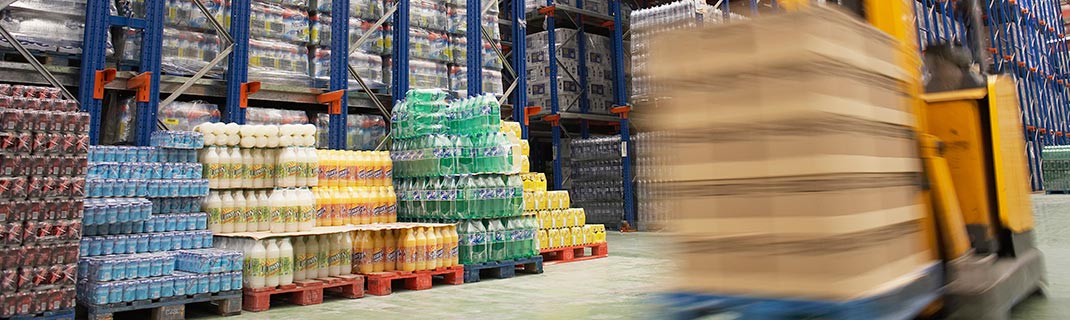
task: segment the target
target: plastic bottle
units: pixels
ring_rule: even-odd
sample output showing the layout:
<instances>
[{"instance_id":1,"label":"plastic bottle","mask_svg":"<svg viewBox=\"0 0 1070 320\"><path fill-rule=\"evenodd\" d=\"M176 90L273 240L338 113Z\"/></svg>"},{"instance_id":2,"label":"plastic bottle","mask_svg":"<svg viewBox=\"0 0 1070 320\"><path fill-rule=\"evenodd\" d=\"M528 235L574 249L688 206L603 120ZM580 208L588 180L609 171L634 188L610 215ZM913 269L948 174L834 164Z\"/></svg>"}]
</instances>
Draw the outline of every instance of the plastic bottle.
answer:
<instances>
[{"instance_id":1,"label":"plastic bottle","mask_svg":"<svg viewBox=\"0 0 1070 320\"><path fill-rule=\"evenodd\" d=\"M449 243L451 247L449 254L452 260L450 263L451 266L455 266L459 265L459 238L456 225L448 226L449 236Z\"/></svg>"},{"instance_id":2,"label":"plastic bottle","mask_svg":"<svg viewBox=\"0 0 1070 320\"><path fill-rule=\"evenodd\" d=\"M385 258L385 242L382 231L371 231L372 237L371 241L372 245L372 272L381 272L384 270Z\"/></svg>"},{"instance_id":3,"label":"plastic bottle","mask_svg":"<svg viewBox=\"0 0 1070 320\"><path fill-rule=\"evenodd\" d=\"M300 222L299 221L300 199L297 195L296 189L289 189L282 189L283 199L283 213L285 226L284 227L285 232L295 232L299 231Z\"/></svg>"},{"instance_id":4,"label":"plastic bottle","mask_svg":"<svg viewBox=\"0 0 1070 320\"><path fill-rule=\"evenodd\" d=\"M307 255L305 242L302 237L294 237L293 247L294 261L294 266L293 281L302 281L307 279L307 268L309 260L309 256Z\"/></svg>"},{"instance_id":5,"label":"plastic bottle","mask_svg":"<svg viewBox=\"0 0 1070 320\"><path fill-rule=\"evenodd\" d=\"M423 227L419 227L415 229L415 240L416 250L415 267L417 271L427 270L427 259L428 253L427 236L425 231Z\"/></svg>"},{"instance_id":6,"label":"plastic bottle","mask_svg":"<svg viewBox=\"0 0 1070 320\"><path fill-rule=\"evenodd\" d=\"M269 239L262 241L265 243L266 255L264 273L266 286L271 288L279 286L280 278L281 267L279 254L280 255L278 246L274 240Z\"/></svg>"},{"instance_id":7,"label":"plastic bottle","mask_svg":"<svg viewBox=\"0 0 1070 320\"><path fill-rule=\"evenodd\" d=\"M253 149L249 151L250 164L248 170L248 175L251 188L262 188L266 187L266 167L262 149Z\"/></svg>"},{"instance_id":8,"label":"plastic bottle","mask_svg":"<svg viewBox=\"0 0 1070 320\"><path fill-rule=\"evenodd\" d=\"M322 264L325 268L328 260L323 250L323 244L319 241L317 236L307 236L305 243L306 257L312 261L308 261L305 269L306 275L306 279L313 279L318 277L318 270Z\"/></svg>"},{"instance_id":9,"label":"plastic bottle","mask_svg":"<svg viewBox=\"0 0 1070 320\"><path fill-rule=\"evenodd\" d=\"M392 186L387 188L387 193L386 197L387 201L387 208L386 213L387 217L386 222L391 223L397 222L397 195L395 192Z\"/></svg>"},{"instance_id":10,"label":"plastic bottle","mask_svg":"<svg viewBox=\"0 0 1070 320\"><path fill-rule=\"evenodd\" d=\"M372 222L371 209L374 204L374 201L371 195L366 188L357 188L353 194L355 195L355 199L353 199L356 209L357 218L359 218L359 222L356 224L371 224Z\"/></svg>"},{"instance_id":11,"label":"plastic bottle","mask_svg":"<svg viewBox=\"0 0 1070 320\"><path fill-rule=\"evenodd\" d=\"M275 175L275 185L278 187L293 187L296 182L296 178L294 175L297 171L291 169L296 167L296 156L293 151L293 148L284 148L279 151L276 162Z\"/></svg>"},{"instance_id":12,"label":"plastic bottle","mask_svg":"<svg viewBox=\"0 0 1070 320\"><path fill-rule=\"evenodd\" d=\"M305 151L306 148L300 147L294 147L292 148L287 148L292 150L294 154L294 166L293 170L294 182L294 186L309 186L309 180L308 173L312 172L307 168L310 165L309 160Z\"/></svg>"},{"instance_id":13,"label":"plastic bottle","mask_svg":"<svg viewBox=\"0 0 1070 320\"><path fill-rule=\"evenodd\" d=\"M398 266L398 240L393 230L384 230L384 254L385 258L383 271L387 271L387 272L396 270Z\"/></svg>"},{"instance_id":14,"label":"plastic bottle","mask_svg":"<svg viewBox=\"0 0 1070 320\"><path fill-rule=\"evenodd\" d=\"M272 208L273 204L270 199L269 195L266 190L259 190L256 195L257 226L256 231L271 231L271 223L273 215Z\"/></svg>"},{"instance_id":15,"label":"plastic bottle","mask_svg":"<svg viewBox=\"0 0 1070 320\"><path fill-rule=\"evenodd\" d=\"M306 167L309 172L306 174L306 178L307 186L313 187L319 185L319 157L314 148L305 148L306 162L307 163Z\"/></svg>"},{"instance_id":16,"label":"plastic bottle","mask_svg":"<svg viewBox=\"0 0 1070 320\"><path fill-rule=\"evenodd\" d=\"M274 150L264 150L260 150L262 155L264 159L265 171L264 169L265 175L262 181L262 187L266 188L279 186L275 182L276 177L277 173L279 167L277 161L277 154L279 153Z\"/></svg>"},{"instance_id":17,"label":"plastic bottle","mask_svg":"<svg viewBox=\"0 0 1070 320\"><path fill-rule=\"evenodd\" d=\"M251 241L251 243L248 247L249 249L245 252L245 256L247 259L244 265L244 272L243 277L247 279L249 286L254 289L258 288L262 288L266 286L266 280L264 275L266 259L266 249L262 243L258 241Z\"/></svg>"},{"instance_id":18,"label":"plastic bottle","mask_svg":"<svg viewBox=\"0 0 1070 320\"><path fill-rule=\"evenodd\" d=\"M221 180L225 173L225 169L218 153L218 147L210 147L202 152L201 161L203 164L203 177L209 181L209 187L212 189L216 189L221 188L220 184Z\"/></svg>"},{"instance_id":19,"label":"plastic bottle","mask_svg":"<svg viewBox=\"0 0 1070 320\"><path fill-rule=\"evenodd\" d=\"M319 249L317 254L318 258L317 273L317 278L325 278L329 276L330 262L330 258L332 255L333 247L331 242L326 235L318 235ZM311 273L309 275L311 278Z\"/></svg>"},{"instance_id":20,"label":"plastic bottle","mask_svg":"<svg viewBox=\"0 0 1070 320\"><path fill-rule=\"evenodd\" d=\"M366 273L365 270L370 270L370 267L366 267L366 244L363 240L363 233L367 231L355 231L351 232L352 244L352 263L351 263L354 273Z\"/></svg>"},{"instance_id":21,"label":"plastic bottle","mask_svg":"<svg viewBox=\"0 0 1070 320\"><path fill-rule=\"evenodd\" d=\"M240 149L236 147L227 148L228 155L227 165L228 163L228 184L229 188L240 188L242 184L242 178L245 174Z\"/></svg>"},{"instance_id":22,"label":"plastic bottle","mask_svg":"<svg viewBox=\"0 0 1070 320\"><path fill-rule=\"evenodd\" d=\"M291 244L289 238L284 238L279 241L280 276L279 285L285 285L292 284L294 280L294 249Z\"/></svg>"},{"instance_id":23,"label":"plastic bottle","mask_svg":"<svg viewBox=\"0 0 1070 320\"><path fill-rule=\"evenodd\" d=\"M347 235L349 234L343 234L339 236L341 243L340 248L342 257L340 259L341 266L340 273L341 275L345 275L352 274L353 267L352 262L353 246L353 242L352 238Z\"/></svg>"},{"instance_id":24,"label":"plastic bottle","mask_svg":"<svg viewBox=\"0 0 1070 320\"><path fill-rule=\"evenodd\" d=\"M389 151L380 151L380 156L383 160L383 173L384 181L383 185L389 186L393 179L393 163L391 160Z\"/></svg>"},{"instance_id":25,"label":"plastic bottle","mask_svg":"<svg viewBox=\"0 0 1070 320\"><path fill-rule=\"evenodd\" d=\"M298 190L301 200L301 205L300 209L301 217L299 224L299 231L306 231L311 230L316 226L315 205L315 198L311 191L307 188L303 188Z\"/></svg>"},{"instance_id":26,"label":"plastic bottle","mask_svg":"<svg viewBox=\"0 0 1070 320\"><path fill-rule=\"evenodd\" d=\"M246 223L245 231L250 232L260 231L259 228L259 221L260 215L259 210L260 204L255 191L250 190L244 192Z\"/></svg>"},{"instance_id":27,"label":"plastic bottle","mask_svg":"<svg viewBox=\"0 0 1070 320\"><path fill-rule=\"evenodd\" d=\"M411 272L416 270L417 247L416 238L414 234L414 229L403 229L401 238L399 236L399 265L398 270Z\"/></svg>"},{"instance_id":28,"label":"plastic bottle","mask_svg":"<svg viewBox=\"0 0 1070 320\"><path fill-rule=\"evenodd\" d=\"M247 231L248 221L255 218L251 217L251 212L248 207L246 198L244 196L242 191L238 190L233 192L232 196L236 219L233 228L233 232L243 232Z\"/></svg>"},{"instance_id":29,"label":"plastic bottle","mask_svg":"<svg viewBox=\"0 0 1070 320\"><path fill-rule=\"evenodd\" d=\"M271 194L269 199L270 207L270 215L269 230L273 233L281 233L286 231L286 199L283 193L283 189L275 189Z\"/></svg>"},{"instance_id":30,"label":"plastic bottle","mask_svg":"<svg viewBox=\"0 0 1070 320\"><path fill-rule=\"evenodd\" d=\"M222 230L222 202L218 191L212 191L205 199L203 203L203 208L208 215L208 229L214 233L220 233Z\"/></svg>"},{"instance_id":31,"label":"plastic bottle","mask_svg":"<svg viewBox=\"0 0 1070 320\"><path fill-rule=\"evenodd\" d=\"M240 184L236 187L245 188L253 188L254 186L251 177L252 172L254 168L254 160L252 154L252 149L239 149L239 156L241 160L241 169Z\"/></svg>"},{"instance_id":32,"label":"plastic bottle","mask_svg":"<svg viewBox=\"0 0 1070 320\"><path fill-rule=\"evenodd\" d=\"M229 191L224 191L220 193L221 207L220 211L221 223L220 233L234 233L234 225L236 221L236 211L234 199Z\"/></svg>"},{"instance_id":33,"label":"plastic bottle","mask_svg":"<svg viewBox=\"0 0 1070 320\"><path fill-rule=\"evenodd\" d=\"M436 259L436 251L437 246L441 244L436 235L433 228L429 227L422 230L424 235L426 243L425 266L425 270L432 270L438 267L438 262Z\"/></svg>"},{"instance_id":34,"label":"plastic bottle","mask_svg":"<svg viewBox=\"0 0 1070 320\"><path fill-rule=\"evenodd\" d=\"M444 236L442 232L443 227L433 227L431 234L433 234L435 238L435 245L431 255L433 256L434 260L434 267L437 268L445 267L444 257L445 243L447 240Z\"/></svg>"}]
</instances>

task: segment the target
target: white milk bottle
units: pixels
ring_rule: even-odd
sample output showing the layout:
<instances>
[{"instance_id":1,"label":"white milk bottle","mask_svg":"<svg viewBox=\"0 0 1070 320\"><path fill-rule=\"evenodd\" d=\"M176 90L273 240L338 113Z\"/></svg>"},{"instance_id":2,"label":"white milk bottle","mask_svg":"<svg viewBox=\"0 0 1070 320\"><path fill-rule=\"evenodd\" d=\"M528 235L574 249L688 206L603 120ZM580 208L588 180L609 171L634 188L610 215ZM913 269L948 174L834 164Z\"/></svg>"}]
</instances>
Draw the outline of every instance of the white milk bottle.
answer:
<instances>
[{"instance_id":1,"label":"white milk bottle","mask_svg":"<svg viewBox=\"0 0 1070 320\"><path fill-rule=\"evenodd\" d=\"M297 194L296 189L285 189L284 194L284 200L283 204L285 208L285 232L295 232L299 231L299 213L301 201Z\"/></svg>"},{"instance_id":2,"label":"white milk bottle","mask_svg":"<svg viewBox=\"0 0 1070 320\"><path fill-rule=\"evenodd\" d=\"M268 192L265 190L258 191L256 196L257 200L257 231L271 231L271 204Z\"/></svg>"},{"instance_id":3,"label":"white milk bottle","mask_svg":"<svg viewBox=\"0 0 1070 320\"><path fill-rule=\"evenodd\" d=\"M240 149L240 155L242 160L243 172L244 173L241 178L241 188L254 188L252 177L253 173L255 169L255 160L252 154L252 149Z\"/></svg>"},{"instance_id":4,"label":"white milk bottle","mask_svg":"<svg viewBox=\"0 0 1070 320\"><path fill-rule=\"evenodd\" d=\"M293 247L294 261L294 267L293 280L298 281L307 280L307 265L308 261L305 243L302 237L294 237L292 247Z\"/></svg>"},{"instance_id":5,"label":"white milk bottle","mask_svg":"<svg viewBox=\"0 0 1070 320\"><path fill-rule=\"evenodd\" d=\"M248 259L244 265L245 269L244 277L247 279L250 288L261 288L266 286L266 280L264 275L264 271L266 256L266 249L260 241L251 241L248 251L246 251L245 255Z\"/></svg>"},{"instance_id":6,"label":"white milk bottle","mask_svg":"<svg viewBox=\"0 0 1070 320\"><path fill-rule=\"evenodd\" d=\"M280 233L285 232L286 226L286 221L284 215L286 210L285 207L285 197L283 194L283 189L275 189L271 194L269 198L270 212L270 232L275 233Z\"/></svg>"},{"instance_id":7,"label":"white milk bottle","mask_svg":"<svg viewBox=\"0 0 1070 320\"><path fill-rule=\"evenodd\" d=\"M325 278L330 275L329 268L329 259L334 259L338 258L332 254L335 252L332 244L327 235L320 235L319 238L320 247L319 249L321 253L320 255L324 257L324 261L320 263L317 269L317 277L321 278Z\"/></svg>"},{"instance_id":8,"label":"white milk bottle","mask_svg":"<svg viewBox=\"0 0 1070 320\"><path fill-rule=\"evenodd\" d=\"M267 239L262 242L265 242L266 255L265 264L265 282L267 287L275 287L279 285L280 277L280 255L278 245L274 239Z\"/></svg>"},{"instance_id":9,"label":"white milk bottle","mask_svg":"<svg viewBox=\"0 0 1070 320\"><path fill-rule=\"evenodd\" d=\"M336 276L340 274L341 270L341 265L339 260L340 258L341 246L341 242L336 235L327 235L327 240L326 240L329 244L329 251L328 255L332 258L330 258L331 262L328 267L328 276Z\"/></svg>"},{"instance_id":10,"label":"white milk bottle","mask_svg":"<svg viewBox=\"0 0 1070 320\"><path fill-rule=\"evenodd\" d=\"M263 231L259 229L260 210L260 202L255 191L249 190L244 193L246 204L246 231L248 232Z\"/></svg>"},{"instance_id":11,"label":"white milk bottle","mask_svg":"<svg viewBox=\"0 0 1070 320\"><path fill-rule=\"evenodd\" d=\"M307 279L311 279L318 278L318 271L320 264L326 263L326 257L320 249L321 246L316 236L308 236L305 245L306 255L308 255L310 259L315 260L309 262L306 268L306 275Z\"/></svg>"},{"instance_id":12,"label":"white milk bottle","mask_svg":"<svg viewBox=\"0 0 1070 320\"><path fill-rule=\"evenodd\" d=\"M308 158L305 152L303 147L292 147L295 156L296 172L294 176L294 186L308 186L309 181L308 173L310 172Z\"/></svg>"},{"instance_id":13,"label":"white milk bottle","mask_svg":"<svg viewBox=\"0 0 1070 320\"><path fill-rule=\"evenodd\" d=\"M225 191L220 194L221 204L221 224L220 233L234 233L234 225L236 221L235 216L235 203L230 191Z\"/></svg>"},{"instance_id":14,"label":"white milk bottle","mask_svg":"<svg viewBox=\"0 0 1070 320\"><path fill-rule=\"evenodd\" d=\"M277 187L295 187L297 170L293 170L297 167L297 158L293 148L284 148L279 152L276 163L276 177L275 182Z\"/></svg>"},{"instance_id":15,"label":"white milk bottle","mask_svg":"<svg viewBox=\"0 0 1070 320\"><path fill-rule=\"evenodd\" d=\"M301 205L299 210L300 214L299 231L305 231L312 230L316 225L315 197L309 189L305 188L301 188L299 191L301 201Z\"/></svg>"},{"instance_id":16,"label":"white milk bottle","mask_svg":"<svg viewBox=\"0 0 1070 320\"><path fill-rule=\"evenodd\" d=\"M202 152L201 161L203 164L203 177L209 181L209 187L212 189L220 188L219 184L223 174L224 167L219 156L217 147L210 147Z\"/></svg>"},{"instance_id":17,"label":"white milk bottle","mask_svg":"<svg viewBox=\"0 0 1070 320\"><path fill-rule=\"evenodd\" d=\"M251 188L263 188L267 187L266 180L267 175L265 171L266 167L265 160L262 149L253 149L250 151L252 167L249 175Z\"/></svg>"},{"instance_id":18,"label":"white milk bottle","mask_svg":"<svg viewBox=\"0 0 1070 320\"><path fill-rule=\"evenodd\" d=\"M348 275L352 273L352 268L353 240L348 234L346 234L339 237L341 241L341 248L342 258L340 274L343 275Z\"/></svg>"},{"instance_id":19,"label":"white milk bottle","mask_svg":"<svg viewBox=\"0 0 1070 320\"><path fill-rule=\"evenodd\" d=\"M245 175L241 153L237 147L233 147L229 149L229 156L230 176L230 180L229 184L230 188L242 188L242 180Z\"/></svg>"},{"instance_id":20,"label":"white milk bottle","mask_svg":"<svg viewBox=\"0 0 1070 320\"><path fill-rule=\"evenodd\" d=\"M212 191L204 201L203 207L208 215L208 229L214 233L220 233L222 230L222 210L222 202L218 191Z\"/></svg>"},{"instance_id":21,"label":"white milk bottle","mask_svg":"<svg viewBox=\"0 0 1070 320\"><path fill-rule=\"evenodd\" d=\"M233 232L243 232L248 231L247 229L248 221L253 218L246 199L241 190L234 191L232 196L235 209L235 213L236 219L233 228Z\"/></svg>"},{"instance_id":22,"label":"white milk bottle","mask_svg":"<svg viewBox=\"0 0 1070 320\"><path fill-rule=\"evenodd\" d=\"M294 280L294 249L291 244L289 238L284 238L279 241L280 271L280 279L279 281L280 285L285 285L292 284Z\"/></svg>"}]
</instances>

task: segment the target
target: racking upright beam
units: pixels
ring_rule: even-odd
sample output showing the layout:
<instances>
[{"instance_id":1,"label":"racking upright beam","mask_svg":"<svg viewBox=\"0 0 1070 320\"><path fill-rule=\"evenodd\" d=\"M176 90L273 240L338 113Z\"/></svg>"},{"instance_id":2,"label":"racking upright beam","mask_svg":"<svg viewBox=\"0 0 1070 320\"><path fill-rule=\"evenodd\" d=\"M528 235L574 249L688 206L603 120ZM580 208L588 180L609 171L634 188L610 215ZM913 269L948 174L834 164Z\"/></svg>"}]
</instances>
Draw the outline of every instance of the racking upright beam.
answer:
<instances>
[{"instance_id":1,"label":"racking upright beam","mask_svg":"<svg viewBox=\"0 0 1070 320\"><path fill-rule=\"evenodd\" d=\"M588 56L587 49L587 38L583 20L585 16L579 15L576 19L577 30L576 33L578 65L577 68L579 86L581 87L579 102L580 113L587 114L590 108L589 95L589 83L587 65L587 60ZM586 119L580 119L580 137L585 139L590 137L589 121ZM577 8L581 9L585 9L583 0L575 0Z\"/></svg>"},{"instance_id":2,"label":"racking upright beam","mask_svg":"<svg viewBox=\"0 0 1070 320\"><path fill-rule=\"evenodd\" d=\"M336 150L343 150L347 148L348 99L347 94L350 73L346 72L349 68L348 60L349 46L349 28L347 14L351 10L349 1L332 1L332 12L343 13L342 18L331 19L331 49L333 53L330 58L330 67L329 92L340 91L341 95L337 108L329 108L328 136L328 148ZM366 94L373 95L372 91Z\"/></svg>"},{"instance_id":3,"label":"racking upright beam","mask_svg":"<svg viewBox=\"0 0 1070 320\"><path fill-rule=\"evenodd\" d=\"M475 96L482 93L482 53L483 45L482 28L483 8L481 0L466 0L466 12L466 37L467 41L466 45L467 79L467 92L468 96Z\"/></svg>"},{"instance_id":4,"label":"racking upright beam","mask_svg":"<svg viewBox=\"0 0 1070 320\"><path fill-rule=\"evenodd\" d=\"M512 48L511 50L513 70L516 71L515 84L517 88L514 92L513 109L513 119L519 122L521 126L522 139L528 139L529 127L526 119L527 95L526 37L527 33L526 22L526 12L525 1L521 0L509 0L511 9L510 14L511 23L510 28L511 32Z\"/></svg>"},{"instance_id":5,"label":"racking upright beam","mask_svg":"<svg viewBox=\"0 0 1070 320\"><path fill-rule=\"evenodd\" d=\"M631 166L630 134L630 129L627 109L629 105L627 100L626 83L624 68L623 23L620 0L609 0L609 9L613 18L613 24L611 32L611 49L613 74L614 102L616 106L625 108L624 112L620 113L621 147L622 185L624 199L623 204L624 218L632 228L637 228L635 213ZM727 4L728 0L723 2Z\"/></svg>"},{"instance_id":6,"label":"racking upright beam","mask_svg":"<svg viewBox=\"0 0 1070 320\"><path fill-rule=\"evenodd\" d=\"M79 88L79 98L83 111L90 113L90 144L99 144L102 112L102 100L95 98L96 84L97 73L105 69L105 60L108 31L112 26L138 29L142 30L142 42L140 55L139 68L142 73L137 79L143 83L138 95L137 104L137 117L135 127L136 141L137 145L148 145L151 134L155 130L159 97L159 81L161 62L164 1L146 1L144 18L140 19L129 16L112 16L108 1L87 1L86 6L86 18L83 36L83 44L82 61Z\"/></svg>"},{"instance_id":7,"label":"racking upright beam","mask_svg":"<svg viewBox=\"0 0 1070 320\"><path fill-rule=\"evenodd\" d=\"M560 118L559 112L558 80L558 65L556 51L555 9L551 9L546 12L545 24L547 33L548 50L547 57L549 69L549 87L551 104L550 107L550 116ZM561 130L559 121L552 121L551 134L552 143L553 183L554 190L561 190L563 187L563 181L561 151ZM546 0L547 7L554 8L554 0ZM526 73L526 70L518 70L518 74Z\"/></svg>"},{"instance_id":8,"label":"racking upright beam","mask_svg":"<svg viewBox=\"0 0 1070 320\"><path fill-rule=\"evenodd\" d=\"M249 21L251 14L251 0L230 0L230 23L229 32L234 42L234 49L231 53L225 77L227 81L226 86L226 97L223 115L225 122L231 122L239 124L245 124L245 108L241 105L242 85L248 82L248 53L249 31Z\"/></svg>"},{"instance_id":9,"label":"racking upright beam","mask_svg":"<svg viewBox=\"0 0 1070 320\"><path fill-rule=\"evenodd\" d=\"M396 7L393 16L394 26L393 31L393 44L392 53L393 57L392 66L392 98L395 103L403 99L409 87L409 30L410 4L408 0L397 0Z\"/></svg>"}]
</instances>

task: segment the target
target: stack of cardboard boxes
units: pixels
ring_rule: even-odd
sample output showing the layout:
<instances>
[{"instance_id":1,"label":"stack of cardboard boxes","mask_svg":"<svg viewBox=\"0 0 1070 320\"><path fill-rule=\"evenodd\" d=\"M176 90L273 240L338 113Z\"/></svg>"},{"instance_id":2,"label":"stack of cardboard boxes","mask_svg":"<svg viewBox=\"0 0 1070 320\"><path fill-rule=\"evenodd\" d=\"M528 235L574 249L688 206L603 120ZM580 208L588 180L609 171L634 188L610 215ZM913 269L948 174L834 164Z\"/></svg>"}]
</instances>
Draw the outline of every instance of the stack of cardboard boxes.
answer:
<instances>
[{"instance_id":1,"label":"stack of cardboard boxes","mask_svg":"<svg viewBox=\"0 0 1070 320\"><path fill-rule=\"evenodd\" d=\"M608 114L613 105L613 81L611 52L611 43L608 37L586 33L586 61L589 113ZM557 28L555 32L555 48L558 65L557 79L559 111L580 112L580 96L583 89L579 72L580 58L576 29ZM527 56L528 96L530 104L543 106L543 113L549 113L551 92L548 33L544 31L526 36Z\"/></svg>"},{"instance_id":2,"label":"stack of cardboard boxes","mask_svg":"<svg viewBox=\"0 0 1070 320\"><path fill-rule=\"evenodd\" d=\"M922 165L917 152L911 101L905 90L906 73L895 64L897 48L893 39L848 15L831 9L817 9L761 18L754 21L659 34L653 46L651 73L670 99L663 110L646 119L654 129L675 132L666 147L671 156L661 181L671 181L674 192L669 195L677 211L671 228L679 234L681 277L676 290L733 295L846 299L870 295L906 283L934 262L925 220L926 210L920 187Z\"/></svg>"}]
</instances>

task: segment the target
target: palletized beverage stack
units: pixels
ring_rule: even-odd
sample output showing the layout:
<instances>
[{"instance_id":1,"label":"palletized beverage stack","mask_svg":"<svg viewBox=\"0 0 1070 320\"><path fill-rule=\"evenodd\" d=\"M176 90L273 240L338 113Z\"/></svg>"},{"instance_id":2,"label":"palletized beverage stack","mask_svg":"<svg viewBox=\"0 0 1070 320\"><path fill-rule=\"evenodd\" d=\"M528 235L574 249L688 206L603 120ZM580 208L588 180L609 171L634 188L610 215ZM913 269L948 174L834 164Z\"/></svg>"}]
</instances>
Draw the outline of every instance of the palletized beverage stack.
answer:
<instances>
[{"instance_id":1,"label":"palletized beverage stack","mask_svg":"<svg viewBox=\"0 0 1070 320\"><path fill-rule=\"evenodd\" d=\"M507 133L501 131L500 106L492 96L479 96L447 102L445 90L412 90L394 109L392 125L395 138L391 155L394 163L398 200L398 217L407 220L449 221L458 223L460 264L470 264L530 257L538 254L535 238L536 225L534 219L522 217L522 183L520 177L520 144L512 141Z\"/></svg>"},{"instance_id":2,"label":"palletized beverage stack","mask_svg":"<svg viewBox=\"0 0 1070 320\"><path fill-rule=\"evenodd\" d=\"M0 240L0 319L20 315L30 315L75 307L76 266L82 223L88 141L89 114L77 111L76 102L60 99L60 90L38 87L0 85L0 200L0 229L4 233Z\"/></svg>"},{"instance_id":3,"label":"palletized beverage stack","mask_svg":"<svg viewBox=\"0 0 1070 320\"><path fill-rule=\"evenodd\" d=\"M1070 191L1070 147L1064 146L1045 146L1041 153L1044 188L1047 192L1066 192Z\"/></svg>"},{"instance_id":4,"label":"palletized beverage stack","mask_svg":"<svg viewBox=\"0 0 1070 320\"><path fill-rule=\"evenodd\" d=\"M659 179L675 185L668 197L678 208L671 226L678 239L680 269L674 289L681 292L708 293L723 296L834 300L852 299L898 288L928 273L935 261L922 225L926 207L921 196L921 163L917 151L911 100L904 91L907 75L896 63L896 40L847 14L831 9L815 9L764 17L760 20L664 33L653 44L651 74L671 99L647 127L679 133L666 142L669 169Z\"/></svg>"},{"instance_id":5,"label":"palletized beverage stack","mask_svg":"<svg viewBox=\"0 0 1070 320\"><path fill-rule=\"evenodd\" d=\"M201 213L201 202L209 190L209 182L203 178L201 164L196 162L197 149L203 147L203 136L193 132L158 131L152 135L152 147L123 147L95 146L91 148L87 186L88 199L85 204L85 224L79 268L79 301L91 308L91 313L113 304L170 297L237 290L242 287L242 252L212 249L213 233L208 230L209 214Z\"/></svg>"},{"instance_id":6,"label":"palletized beverage stack","mask_svg":"<svg viewBox=\"0 0 1070 320\"><path fill-rule=\"evenodd\" d=\"M585 245L605 242L605 226L601 224L586 224L586 216L584 208L571 208L568 190L547 191L546 180L544 173L523 173L522 177L524 189L525 216L535 216L538 224L537 243L541 251L558 248Z\"/></svg>"}]
</instances>

